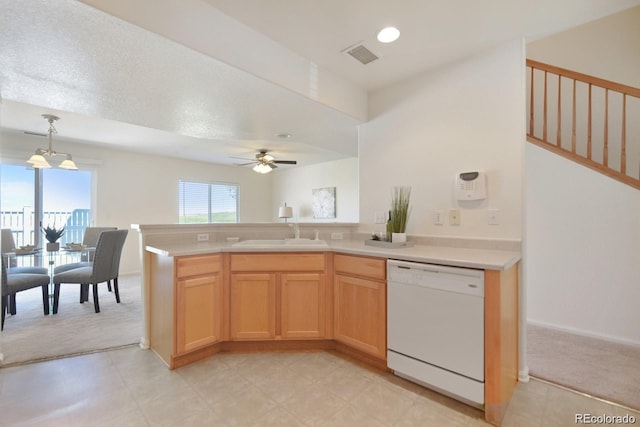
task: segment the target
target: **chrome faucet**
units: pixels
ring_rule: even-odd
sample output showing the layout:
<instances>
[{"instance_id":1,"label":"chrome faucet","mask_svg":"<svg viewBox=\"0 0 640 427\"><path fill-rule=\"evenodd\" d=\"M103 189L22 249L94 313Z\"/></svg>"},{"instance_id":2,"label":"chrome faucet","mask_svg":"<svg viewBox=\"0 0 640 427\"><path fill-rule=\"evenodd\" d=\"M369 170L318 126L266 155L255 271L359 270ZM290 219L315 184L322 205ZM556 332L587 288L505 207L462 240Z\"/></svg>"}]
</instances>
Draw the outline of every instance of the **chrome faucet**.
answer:
<instances>
[{"instance_id":1,"label":"chrome faucet","mask_svg":"<svg viewBox=\"0 0 640 427\"><path fill-rule=\"evenodd\" d=\"M294 228L294 238L296 239L300 239L300 228L298 223L290 223L289 226Z\"/></svg>"}]
</instances>

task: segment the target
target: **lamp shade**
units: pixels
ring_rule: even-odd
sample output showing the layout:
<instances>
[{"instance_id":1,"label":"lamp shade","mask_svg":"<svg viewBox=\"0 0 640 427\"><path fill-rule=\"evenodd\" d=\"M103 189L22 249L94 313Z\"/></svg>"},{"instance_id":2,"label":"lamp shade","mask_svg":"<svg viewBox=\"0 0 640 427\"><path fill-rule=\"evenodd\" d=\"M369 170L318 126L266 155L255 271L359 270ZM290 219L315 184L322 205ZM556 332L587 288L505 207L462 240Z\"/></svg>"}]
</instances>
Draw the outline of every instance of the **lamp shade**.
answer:
<instances>
[{"instance_id":1,"label":"lamp shade","mask_svg":"<svg viewBox=\"0 0 640 427\"><path fill-rule=\"evenodd\" d=\"M26 162L32 165L32 167L37 168L51 168L51 166L47 161L42 155L36 153L36 154L32 155L28 161Z\"/></svg>"},{"instance_id":2,"label":"lamp shade","mask_svg":"<svg viewBox=\"0 0 640 427\"><path fill-rule=\"evenodd\" d=\"M253 168L254 171L260 173L267 173L271 172L272 168L267 164L259 163L260 164L256 164Z\"/></svg>"},{"instance_id":3,"label":"lamp shade","mask_svg":"<svg viewBox=\"0 0 640 427\"><path fill-rule=\"evenodd\" d=\"M78 168L71 158L71 156L67 156L67 157L64 161L60 163L59 167L63 169L72 170L78 170Z\"/></svg>"},{"instance_id":4,"label":"lamp shade","mask_svg":"<svg viewBox=\"0 0 640 427\"><path fill-rule=\"evenodd\" d=\"M291 218L293 215L292 208L290 207L285 205L285 206L280 207L278 213L279 218Z\"/></svg>"}]
</instances>

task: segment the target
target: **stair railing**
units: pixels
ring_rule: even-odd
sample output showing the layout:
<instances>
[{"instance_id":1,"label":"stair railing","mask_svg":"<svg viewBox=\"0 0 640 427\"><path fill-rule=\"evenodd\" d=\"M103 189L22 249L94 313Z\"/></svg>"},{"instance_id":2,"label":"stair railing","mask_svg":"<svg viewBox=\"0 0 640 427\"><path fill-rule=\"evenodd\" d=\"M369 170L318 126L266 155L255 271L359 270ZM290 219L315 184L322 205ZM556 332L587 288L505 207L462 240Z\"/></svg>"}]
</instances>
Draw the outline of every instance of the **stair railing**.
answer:
<instances>
[{"instance_id":1,"label":"stair railing","mask_svg":"<svg viewBox=\"0 0 640 427\"><path fill-rule=\"evenodd\" d=\"M591 168L631 186L640 189L640 89L613 82L531 60L527 60L528 86L527 90L529 99L527 137L528 141Z\"/></svg>"}]
</instances>

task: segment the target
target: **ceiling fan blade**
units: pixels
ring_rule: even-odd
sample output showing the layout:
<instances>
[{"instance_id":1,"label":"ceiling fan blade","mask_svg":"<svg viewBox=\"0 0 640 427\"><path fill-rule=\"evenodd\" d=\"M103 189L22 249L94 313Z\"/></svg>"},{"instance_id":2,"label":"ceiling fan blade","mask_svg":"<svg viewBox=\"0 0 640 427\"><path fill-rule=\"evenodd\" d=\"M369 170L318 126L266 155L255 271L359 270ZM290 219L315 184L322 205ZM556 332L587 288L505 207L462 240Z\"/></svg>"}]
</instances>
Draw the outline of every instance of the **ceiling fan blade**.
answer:
<instances>
[{"instance_id":1,"label":"ceiling fan blade","mask_svg":"<svg viewBox=\"0 0 640 427\"><path fill-rule=\"evenodd\" d=\"M272 163L285 164L297 164L297 161L293 160L273 160Z\"/></svg>"},{"instance_id":2,"label":"ceiling fan blade","mask_svg":"<svg viewBox=\"0 0 640 427\"><path fill-rule=\"evenodd\" d=\"M245 158L243 157L229 156L231 158L244 160L251 161L255 161L255 159Z\"/></svg>"},{"instance_id":3,"label":"ceiling fan blade","mask_svg":"<svg viewBox=\"0 0 640 427\"><path fill-rule=\"evenodd\" d=\"M48 134L37 132L28 131L24 131L24 134L32 135L36 136L40 136L44 137L48 136Z\"/></svg>"},{"instance_id":4,"label":"ceiling fan blade","mask_svg":"<svg viewBox=\"0 0 640 427\"><path fill-rule=\"evenodd\" d=\"M258 162L252 161L250 162L239 164L234 164L237 166L245 166L255 164Z\"/></svg>"}]
</instances>

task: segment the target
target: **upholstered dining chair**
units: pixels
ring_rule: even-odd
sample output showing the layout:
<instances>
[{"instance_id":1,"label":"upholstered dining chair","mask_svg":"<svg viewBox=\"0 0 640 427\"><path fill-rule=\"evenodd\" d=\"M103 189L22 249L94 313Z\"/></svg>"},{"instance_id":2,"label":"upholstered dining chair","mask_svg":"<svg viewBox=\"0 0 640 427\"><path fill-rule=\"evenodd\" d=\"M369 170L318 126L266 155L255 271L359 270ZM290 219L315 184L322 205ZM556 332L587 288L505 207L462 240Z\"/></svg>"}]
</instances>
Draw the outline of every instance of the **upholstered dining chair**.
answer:
<instances>
[{"instance_id":1,"label":"upholstered dining chair","mask_svg":"<svg viewBox=\"0 0 640 427\"><path fill-rule=\"evenodd\" d=\"M15 253L16 247L12 231L11 229L1 229L0 240L1 252L3 257L11 253ZM48 268L44 267L31 266L13 267L7 264L7 275L24 273L27 274L49 274Z\"/></svg>"},{"instance_id":2,"label":"upholstered dining chair","mask_svg":"<svg viewBox=\"0 0 640 427\"><path fill-rule=\"evenodd\" d=\"M120 303L120 300L118 284L119 268L122 251L127 235L126 233L121 233L120 237L116 243L116 246L110 274L110 278L107 282L109 292L112 292L111 284L112 279L114 284L115 295L117 303ZM88 301L88 286L83 286L81 289L81 302Z\"/></svg>"},{"instance_id":3,"label":"upholstered dining chair","mask_svg":"<svg viewBox=\"0 0 640 427\"><path fill-rule=\"evenodd\" d=\"M54 274L53 278L54 288L53 314L57 314L59 302L60 285L64 283L81 284L81 289L80 302L85 302L88 298L88 287L92 284L94 307L96 313L100 313L98 293L98 284L112 279L113 263L119 263L120 254L116 252L121 252L128 230L115 230L111 231L105 231L100 234L96 247L94 259L90 266L85 266ZM119 302L119 293L116 291L116 302Z\"/></svg>"},{"instance_id":4,"label":"upholstered dining chair","mask_svg":"<svg viewBox=\"0 0 640 427\"><path fill-rule=\"evenodd\" d=\"M100 234L104 231L112 231L117 230L117 227L86 227L84 232L82 244L87 247L92 248L96 248ZM61 273L72 269L91 266L93 258L94 252L93 251L81 254L81 261L62 265L54 267L54 274ZM109 287L110 289L110 282Z\"/></svg>"},{"instance_id":5,"label":"upholstered dining chair","mask_svg":"<svg viewBox=\"0 0 640 427\"><path fill-rule=\"evenodd\" d=\"M2 300L1 305L2 309L0 330L3 330L6 314L9 308L9 298L19 292L37 287L42 287L43 308L45 315L49 314L49 297L48 288L50 279L48 274L41 274L17 273L9 275L5 264L5 257L2 256L1 266L2 270L1 295ZM15 314L15 301L11 308L11 314Z\"/></svg>"}]
</instances>

